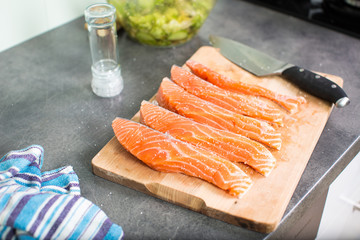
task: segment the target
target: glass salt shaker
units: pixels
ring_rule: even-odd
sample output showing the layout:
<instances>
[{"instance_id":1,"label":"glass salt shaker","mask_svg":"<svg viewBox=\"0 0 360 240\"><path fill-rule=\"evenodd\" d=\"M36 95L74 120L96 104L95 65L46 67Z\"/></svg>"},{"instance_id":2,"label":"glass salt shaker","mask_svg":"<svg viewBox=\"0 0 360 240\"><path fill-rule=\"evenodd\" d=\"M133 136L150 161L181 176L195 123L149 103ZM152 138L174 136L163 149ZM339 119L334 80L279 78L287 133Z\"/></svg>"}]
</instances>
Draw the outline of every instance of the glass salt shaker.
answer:
<instances>
[{"instance_id":1,"label":"glass salt shaker","mask_svg":"<svg viewBox=\"0 0 360 240\"><path fill-rule=\"evenodd\" d=\"M112 97L117 95L123 90L123 80L121 74L121 69L118 63L117 40L117 35L115 23L116 15L116 10L114 6L104 3L91 5L85 9L85 19L87 23L90 47L92 59L92 64L91 68L93 77L91 84L92 89L95 94L101 97Z\"/></svg>"}]
</instances>

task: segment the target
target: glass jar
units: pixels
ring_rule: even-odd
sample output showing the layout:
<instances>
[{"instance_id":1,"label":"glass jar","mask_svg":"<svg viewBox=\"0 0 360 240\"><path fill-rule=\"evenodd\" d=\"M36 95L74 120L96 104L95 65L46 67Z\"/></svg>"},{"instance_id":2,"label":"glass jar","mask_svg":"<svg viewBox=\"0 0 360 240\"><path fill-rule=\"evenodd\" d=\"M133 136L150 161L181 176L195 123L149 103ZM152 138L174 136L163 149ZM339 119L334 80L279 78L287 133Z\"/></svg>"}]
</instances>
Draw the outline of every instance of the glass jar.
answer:
<instances>
[{"instance_id":1,"label":"glass jar","mask_svg":"<svg viewBox=\"0 0 360 240\"><path fill-rule=\"evenodd\" d=\"M92 65L91 69L93 78L91 84L93 92L97 95L103 97L112 97L117 95L123 90L123 80L121 74L121 69L118 63L117 36L115 21L116 17L114 5L106 4L94 4L86 8L85 13L85 19L87 23L90 48L92 59Z\"/></svg>"}]
</instances>

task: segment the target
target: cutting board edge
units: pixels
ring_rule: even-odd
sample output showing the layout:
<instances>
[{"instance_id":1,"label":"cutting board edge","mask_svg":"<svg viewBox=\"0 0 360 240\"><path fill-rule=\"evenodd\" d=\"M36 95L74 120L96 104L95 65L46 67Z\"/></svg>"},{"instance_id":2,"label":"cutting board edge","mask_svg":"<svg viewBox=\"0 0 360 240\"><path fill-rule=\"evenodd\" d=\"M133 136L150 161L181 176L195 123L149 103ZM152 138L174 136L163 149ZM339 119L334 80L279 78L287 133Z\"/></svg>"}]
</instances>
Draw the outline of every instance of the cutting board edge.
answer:
<instances>
[{"instance_id":1,"label":"cutting board edge","mask_svg":"<svg viewBox=\"0 0 360 240\"><path fill-rule=\"evenodd\" d=\"M199 197L195 197L199 202L198 204L194 204L198 207L193 207L193 204L188 204L183 201L176 199L176 195L177 196L191 195L189 193L183 192L179 195L174 193L172 197L169 198L169 194L165 195L159 194L159 188L163 187L168 188L167 186L163 185L159 182L149 182L145 184L139 182L134 179L124 178L126 177L119 177L116 173L108 171L97 164L97 155L92 160L92 170L95 175L110 181L121 185L130 189L138 191L151 196L176 205L187 209L216 219L230 224L239 226L244 228L262 233L269 233L274 231L277 227L282 217L267 222L263 221L259 221L252 219L247 219L234 215L229 212L220 211L220 210L212 208L207 205L205 200ZM114 137L108 142L112 141L116 137ZM172 173L163 173L166 174L174 174ZM176 190L178 194L179 190ZM191 197L194 199L194 196Z\"/></svg>"}]
</instances>

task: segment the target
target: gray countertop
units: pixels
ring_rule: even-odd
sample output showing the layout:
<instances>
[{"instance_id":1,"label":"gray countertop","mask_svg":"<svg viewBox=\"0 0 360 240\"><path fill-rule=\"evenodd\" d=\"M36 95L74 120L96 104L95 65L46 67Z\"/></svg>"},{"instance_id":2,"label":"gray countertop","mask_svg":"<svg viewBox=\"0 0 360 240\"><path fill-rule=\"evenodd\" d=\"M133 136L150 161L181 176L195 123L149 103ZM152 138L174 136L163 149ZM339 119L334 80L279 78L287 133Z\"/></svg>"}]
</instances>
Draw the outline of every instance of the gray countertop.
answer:
<instances>
[{"instance_id":1,"label":"gray countertop","mask_svg":"<svg viewBox=\"0 0 360 240\"><path fill-rule=\"evenodd\" d=\"M10 49L0 53L0 155L33 144L41 144L45 150L43 171L54 169L66 165L72 165L80 180L82 195L101 207L112 220L123 227L127 239L141 238L168 239L259 239L267 237L278 237L300 217L306 207L311 204L316 195L326 191L329 185L360 150L359 134L360 130L360 67L360 40L247 2L231 0L219 0L198 34L189 42L181 46L170 48L156 48L140 45L130 40L125 33L119 32L119 44L120 60L125 87L120 95L111 99L99 98L93 94L90 87L91 75L91 59L87 36L84 26L84 19L80 18ZM91 160L113 136L111 122L117 116L131 118L138 110L142 100L151 98L155 93L163 77L168 75L172 64L182 65L200 46L207 45L208 34L215 34L238 40L263 50L286 61L314 70L340 76L344 79L344 88L351 100L351 104L344 109L334 109L329 119L277 230L273 234L267 235L251 231L219 221L100 178L92 173Z\"/></svg>"}]
</instances>

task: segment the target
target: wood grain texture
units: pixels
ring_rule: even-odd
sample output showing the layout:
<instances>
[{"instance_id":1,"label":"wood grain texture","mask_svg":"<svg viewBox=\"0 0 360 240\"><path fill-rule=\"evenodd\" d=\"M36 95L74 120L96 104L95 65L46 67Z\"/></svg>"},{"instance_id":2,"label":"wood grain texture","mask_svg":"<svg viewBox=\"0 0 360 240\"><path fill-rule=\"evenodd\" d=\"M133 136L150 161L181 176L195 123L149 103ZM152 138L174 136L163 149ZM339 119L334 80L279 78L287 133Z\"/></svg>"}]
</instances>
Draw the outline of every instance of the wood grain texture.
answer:
<instances>
[{"instance_id":1,"label":"wood grain texture","mask_svg":"<svg viewBox=\"0 0 360 240\"><path fill-rule=\"evenodd\" d=\"M295 86L278 76L272 76L261 78L256 77L240 68L221 56L217 50L211 47L206 46L201 48L190 58L234 79L240 78L244 81L261 85L280 93L302 96L306 98L307 102L297 113L285 116L284 127L278 128L282 134L283 144L280 151L271 150L277 161L276 167L268 177L264 177L251 169L241 164L237 164L252 177L254 182L253 186L243 198L237 199L211 184L199 179L178 173L161 173L151 169L129 153L122 147L115 137L110 140L92 160L93 173L101 177L198 212L223 221L259 232L268 233L275 230L282 217L327 121L332 109L332 105L317 98L303 92ZM338 84L342 87L342 79L336 76L322 74ZM139 114L136 114L132 120L139 121Z\"/></svg>"}]
</instances>

